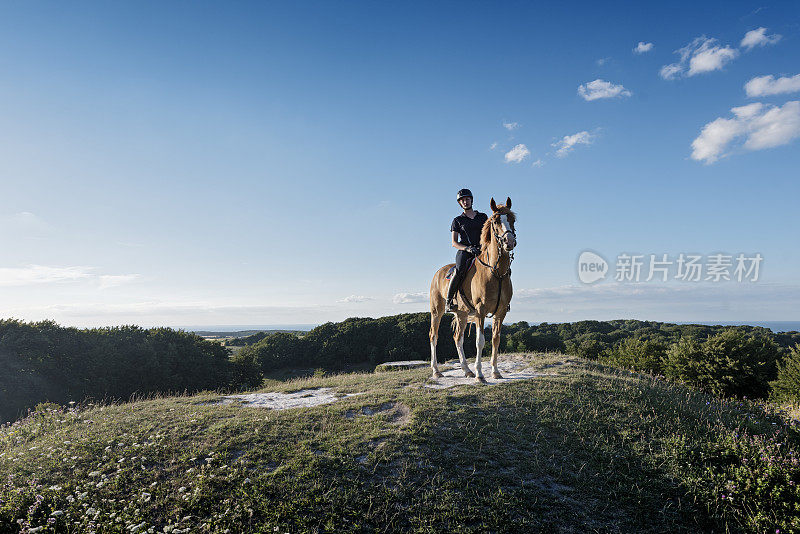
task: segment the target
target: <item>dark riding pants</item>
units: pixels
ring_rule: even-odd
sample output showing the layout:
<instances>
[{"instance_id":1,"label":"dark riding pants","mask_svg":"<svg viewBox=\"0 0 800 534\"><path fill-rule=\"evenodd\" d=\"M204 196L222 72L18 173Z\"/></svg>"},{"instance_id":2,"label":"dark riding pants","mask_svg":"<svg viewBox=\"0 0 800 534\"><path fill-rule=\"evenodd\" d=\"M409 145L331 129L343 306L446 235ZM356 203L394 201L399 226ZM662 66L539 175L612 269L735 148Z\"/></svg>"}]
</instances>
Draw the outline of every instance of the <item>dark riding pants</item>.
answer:
<instances>
[{"instance_id":1,"label":"dark riding pants","mask_svg":"<svg viewBox=\"0 0 800 534\"><path fill-rule=\"evenodd\" d=\"M447 297L448 301L453 299L465 276L470 262L474 257L474 255L462 250L459 250L456 255L455 266L455 271L452 276Z\"/></svg>"}]
</instances>

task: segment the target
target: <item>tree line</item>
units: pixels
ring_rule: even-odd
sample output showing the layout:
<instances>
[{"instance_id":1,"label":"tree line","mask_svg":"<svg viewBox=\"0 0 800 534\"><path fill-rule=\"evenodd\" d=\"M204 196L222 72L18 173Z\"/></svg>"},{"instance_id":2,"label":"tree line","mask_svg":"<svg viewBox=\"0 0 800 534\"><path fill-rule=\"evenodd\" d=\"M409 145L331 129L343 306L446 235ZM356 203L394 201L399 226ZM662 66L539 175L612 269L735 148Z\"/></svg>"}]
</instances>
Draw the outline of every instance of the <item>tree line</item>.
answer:
<instances>
[{"instance_id":1,"label":"tree line","mask_svg":"<svg viewBox=\"0 0 800 534\"><path fill-rule=\"evenodd\" d=\"M629 369L661 375L719 395L800 401L800 332L775 333L766 328L750 326L688 325L636 320L613 320L531 325L524 321L502 326L500 352L561 352ZM339 323L326 323L303 335L280 333L266 336L254 343L248 344L235 356L236 360L267 373L285 367L316 367L334 369L356 363L377 364L388 361L429 358L429 313L417 313L378 318L351 318ZM440 327L436 354L440 361L458 357L451 335L451 316L445 316ZM468 357L475 356L474 327L465 339L465 351ZM490 339L490 331L487 327L485 336Z\"/></svg>"},{"instance_id":2,"label":"tree line","mask_svg":"<svg viewBox=\"0 0 800 534\"><path fill-rule=\"evenodd\" d=\"M267 375L284 368L342 370L354 365L376 365L387 361L429 359L429 313L416 313L377 318L352 318L336 323L327 323L301 334L282 332L243 338L230 344L245 346L232 357L225 346L188 332L166 328L144 329L134 326L82 329L63 327L51 321L31 322L0 320L0 423L13 420L41 401L63 403L87 399L126 400L132 395L217 390L230 391L257 387ZM800 332L774 333L762 327L687 325L631 320L616 320L530 325L525 321L503 326L500 347L501 352L562 352L617 366L661 375L719 395L800 401ZM444 317L440 326L437 353L440 361L457 358L449 315ZM464 348L468 358L475 357L475 328L469 328Z\"/></svg>"},{"instance_id":3,"label":"tree line","mask_svg":"<svg viewBox=\"0 0 800 534\"><path fill-rule=\"evenodd\" d=\"M229 359L228 350L216 342L208 341L192 333L165 328L144 329L134 326L85 329L62 327L51 321L27 322L10 319L0 321L0 423L14 420L39 402L49 401L64 404L70 401L82 401L88 398L111 400L127 400L133 394L169 393L210 389L234 389L258 384L260 373L254 369L247 369L246 365Z\"/></svg>"}]
</instances>

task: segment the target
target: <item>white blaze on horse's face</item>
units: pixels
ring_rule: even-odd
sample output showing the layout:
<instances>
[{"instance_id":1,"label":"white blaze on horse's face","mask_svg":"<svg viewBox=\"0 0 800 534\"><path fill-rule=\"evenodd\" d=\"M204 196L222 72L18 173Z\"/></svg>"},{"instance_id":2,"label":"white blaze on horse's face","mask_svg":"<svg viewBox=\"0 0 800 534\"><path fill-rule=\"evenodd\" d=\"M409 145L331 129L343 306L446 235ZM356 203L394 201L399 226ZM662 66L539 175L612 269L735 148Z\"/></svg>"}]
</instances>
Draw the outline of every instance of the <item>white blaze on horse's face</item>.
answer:
<instances>
[{"instance_id":1,"label":"white blaze on horse's face","mask_svg":"<svg viewBox=\"0 0 800 534\"><path fill-rule=\"evenodd\" d=\"M502 244L507 251L511 250L515 247L516 243L515 236L508 219L507 215L500 215L500 223L502 227L501 236L501 240Z\"/></svg>"}]
</instances>

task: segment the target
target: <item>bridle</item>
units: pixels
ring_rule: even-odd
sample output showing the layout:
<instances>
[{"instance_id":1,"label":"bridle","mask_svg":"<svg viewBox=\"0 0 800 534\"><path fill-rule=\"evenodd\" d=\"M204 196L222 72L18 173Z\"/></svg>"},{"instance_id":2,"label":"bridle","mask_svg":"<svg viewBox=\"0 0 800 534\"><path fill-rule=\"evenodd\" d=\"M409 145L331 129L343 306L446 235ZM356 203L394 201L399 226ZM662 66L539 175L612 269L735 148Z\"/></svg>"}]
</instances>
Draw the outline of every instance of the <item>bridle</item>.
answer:
<instances>
[{"instance_id":1,"label":"bridle","mask_svg":"<svg viewBox=\"0 0 800 534\"><path fill-rule=\"evenodd\" d=\"M499 283L497 303L494 312L485 316L488 317L494 317L499 309L503 280L511 274L511 264L514 258L514 254L513 250L507 251L509 256L509 264L506 272L500 275L497 270L502 254L502 247L501 243L508 233L512 235L516 242L516 233L512 230L506 230L501 236L495 229L494 224L492 224L492 232L495 238L495 242L498 250L497 259L493 267L481 259L482 253L475 257L481 264L490 269L494 277L498 279ZM489 257L487 248L487 261Z\"/></svg>"}]
</instances>

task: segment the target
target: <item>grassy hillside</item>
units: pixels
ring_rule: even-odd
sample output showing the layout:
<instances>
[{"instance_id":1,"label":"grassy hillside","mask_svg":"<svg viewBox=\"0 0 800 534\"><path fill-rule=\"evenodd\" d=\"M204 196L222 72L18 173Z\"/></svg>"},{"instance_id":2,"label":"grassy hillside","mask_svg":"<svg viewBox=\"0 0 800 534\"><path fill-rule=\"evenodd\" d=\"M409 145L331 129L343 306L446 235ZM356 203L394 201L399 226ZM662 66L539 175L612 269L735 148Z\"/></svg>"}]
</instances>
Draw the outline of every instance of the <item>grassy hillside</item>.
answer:
<instances>
[{"instance_id":1,"label":"grassy hillside","mask_svg":"<svg viewBox=\"0 0 800 534\"><path fill-rule=\"evenodd\" d=\"M121 405L87 407L80 410L43 409L0 431L0 531L77 532L184 532L473 531L592 532L800 531L800 436L794 426L748 402L727 402L663 381L556 354L526 355L534 368L551 370L555 375L495 386L471 385L442 390L424 389L429 369L380 373L357 373L268 382L265 391L290 391L328 386L342 393L364 393L322 406L281 411L204 404L220 397L212 392L190 397L154 398Z\"/></svg>"}]
</instances>

